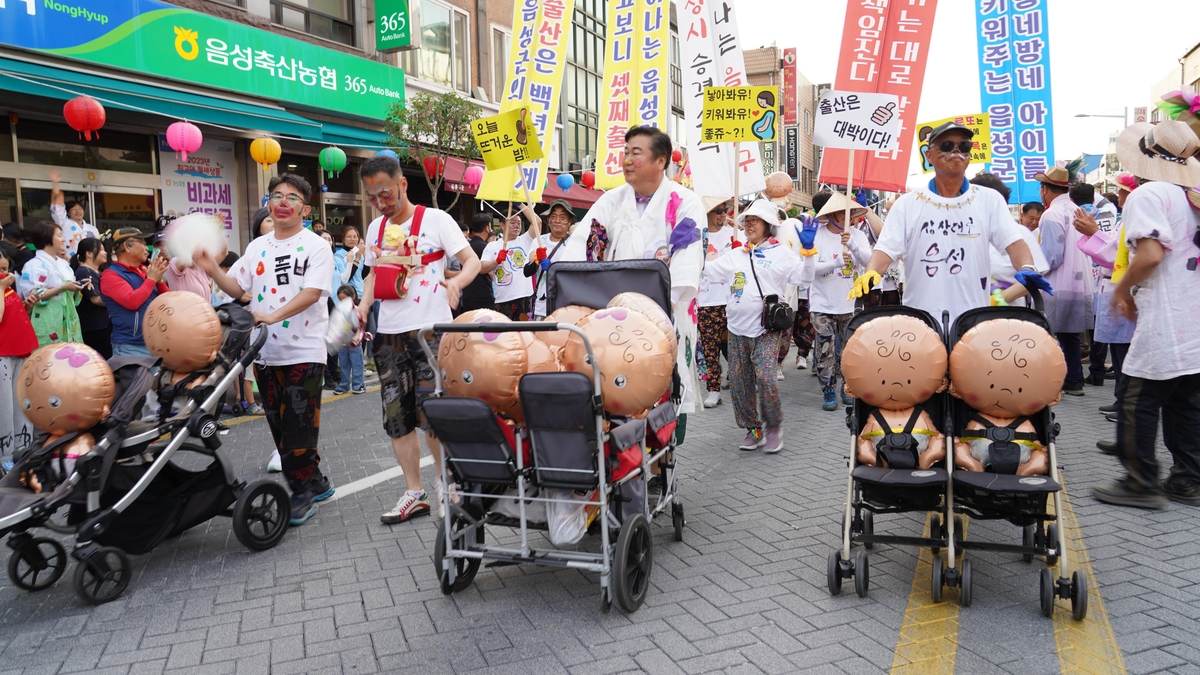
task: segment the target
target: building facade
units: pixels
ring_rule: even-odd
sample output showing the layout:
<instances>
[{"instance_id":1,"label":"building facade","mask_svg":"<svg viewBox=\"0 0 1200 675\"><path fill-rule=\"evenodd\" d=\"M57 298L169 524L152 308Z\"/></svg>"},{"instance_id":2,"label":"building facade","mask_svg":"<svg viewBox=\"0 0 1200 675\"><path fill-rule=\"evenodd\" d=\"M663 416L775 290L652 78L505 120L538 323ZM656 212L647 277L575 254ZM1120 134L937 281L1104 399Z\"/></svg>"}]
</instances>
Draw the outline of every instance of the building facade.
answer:
<instances>
[{"instance_id":1,"label":"building facade","mask_svg":"<svg viewBox=\"0 0 1200 675\"><path fill-rule=\"evenodd\" d=\"M795 133L798 140L789 148L786 125L780 123L776 141L759 143L765 173L787 170L788 153L793 152L797 155L792 161L798 165L795 175L794 189L788 200L793 204L806 209L811 207L813 195L816 191L817 157L812 141L813 124L814 88L807 78L796 68L796 118ZM775 46L745 50L745 65L749 84L757 86L779 86L782 95L785 74L784 70L783 50Z\"/></svg>"}]
</instances>

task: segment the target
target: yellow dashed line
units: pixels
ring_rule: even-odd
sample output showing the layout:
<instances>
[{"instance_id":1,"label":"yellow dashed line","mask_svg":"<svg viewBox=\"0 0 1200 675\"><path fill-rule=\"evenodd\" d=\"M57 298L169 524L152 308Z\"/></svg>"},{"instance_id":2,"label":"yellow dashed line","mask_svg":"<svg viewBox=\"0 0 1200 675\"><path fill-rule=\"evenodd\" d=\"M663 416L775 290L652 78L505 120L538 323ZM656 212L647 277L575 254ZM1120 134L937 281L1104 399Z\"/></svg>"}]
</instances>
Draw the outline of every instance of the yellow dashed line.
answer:
<instances>
[{"instance_id":1,"label":"yellow dashed line","mask_svg":"<svg viewBox=\"0 0 1200 675\"><path fill-rule=\"evenodd\" d=\"M934 604L930 595L933 553L927 548L920 548L908 603L895 652L892 673L897 674L930 675L954 673L957 646L959 606L953 596L954 591L947 589L942 602ZM923 537L930 537L930 518L926 519Z\"/></svg>"},{"instance_id":2,"label":"yellow dashed line","mask_svg":"<svg viewBox=\"0 0 1200 675\"><path fill-rule=\"evenodd\" d=\"M224 422L225 426L232 426L262 418L261 414L260 415L244 416ZM332 394L324 395L322 399L323 404L348 398L355 395L348 392L341 394ZM367 393L378 391L380 387L378 384L367 388Z\"/></svg>"}]
</instances>

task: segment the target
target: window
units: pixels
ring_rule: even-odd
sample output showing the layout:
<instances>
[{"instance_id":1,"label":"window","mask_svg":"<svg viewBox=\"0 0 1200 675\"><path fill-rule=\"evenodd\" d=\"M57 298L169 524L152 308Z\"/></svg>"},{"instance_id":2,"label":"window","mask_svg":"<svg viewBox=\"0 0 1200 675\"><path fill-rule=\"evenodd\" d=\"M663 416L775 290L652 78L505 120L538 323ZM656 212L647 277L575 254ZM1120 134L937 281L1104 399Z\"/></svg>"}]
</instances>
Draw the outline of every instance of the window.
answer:
<instances>
[{"instance_id":1,"label":"window","mask_svg":"<svg viewBox=\"0 0 1200 675\"><path fill-rule=\"evenodd\" d=\"M599 117L604 50L605 22L605 0L577 0L573 15L564 90L566 159L567 165L582 165L584 158L590 156L594 164L598 147Z\"/></svg>"},{"instance_id":2,"label":"window","mask_svg":"<svg viewBox=\"0 0 1200 675\"><path fill-rule=\"evenodd\" d=\"M149 174L153 173L151 154L153 146L153 139L147 135L104 129L100 137L85 143L74 130L61 123L50 123L33 120L22 120L16 127L18 160L23 163ZM8 142L11 149L11 138L4 138Z\"/></svg>"},{"instance_id":3,"label":"window","mask_svg":"<svg viewBox=\"0 0 1200 675\"><path fill-rule=\"evenodd\" d=\"M683 105L684 106L681 70L679 37L673 30L670 34L669 47L670 102L672 110L681 116L684 114Z\"/></svg>"},{"instance_id":4,"label":"window","mask_svg":"<svg viewBox=\"0 0 1200 675\"><path fill-rule=\"evenodd\" d=\"M319 37L351 46L355 45L355 32L353 8L353 0L271 0L272 22Z\"/></svg>"},{"instance_id":5,"label":"window","mask_svg":"<svg viewBox=\"0 0 1200 675\"><path fill-rule=\"evenodd\" d=\"M468 94L470 90L468 63L469 28L467 15L463 12L432 0L420 0L420 16L421 38L419 49L403 53L400 60L401 67L408 75Z\"/></svg>"},{"instance_id":6,"label":"window","mask_svg":"<svg viewBox=\"0 0 1200 675\"><path fill-rule=\"evenodd\" d=\"M508 67L511 45L511 33L496 27L492 28L492 58L493 66L492 89L492 102L501 102L503 95L506 91Z\"/></svg>"},{"instance_id":7,"label":"window","mask_svg":"<svg viewBox=\"0 0 1200 675\"><path fill-rule=\"evenodd\" d=\"M811 136L812 132L811 125L811 114L810 110L806 109L804 111L804 134L807 136Z\"/></svg>"}]
</instances>

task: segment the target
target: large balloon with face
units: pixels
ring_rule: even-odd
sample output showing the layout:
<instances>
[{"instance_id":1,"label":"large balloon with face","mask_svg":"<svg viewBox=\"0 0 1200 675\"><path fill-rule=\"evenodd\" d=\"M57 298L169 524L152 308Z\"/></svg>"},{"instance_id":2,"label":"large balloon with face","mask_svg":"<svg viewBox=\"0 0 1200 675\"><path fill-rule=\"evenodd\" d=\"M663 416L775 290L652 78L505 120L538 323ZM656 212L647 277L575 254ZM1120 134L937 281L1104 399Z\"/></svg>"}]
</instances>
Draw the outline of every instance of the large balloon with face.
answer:
<instances>
[{"instance_id":1,"label":"large balloon with face","mask_svg":"<svg viewBox=\"0 0 1200 675\"><path fill-rule=\"evenodd\" d=\"M675 359L667 337L657 323L639 312L622 307L601 309L576 324L587 334L600 371L601 387L605 410L612 414L625 415L637 414L658 402L670 386ZM583 341L572 333L562 354L562 363L565 371L582 372L590 378L594 375L592 365L587 359L587 352Z\"/></svg>"},{"instance_id":2,"label":"large balloon with face","mask_svg":"<svg viewBox=\"0 0 1200 675\"><path fill-rule=\"evenodd\" d=\"M568 305L557 309L546 317L545 321L553 323L564 323L576 326L582 318L591 314L596 310L578 305ZM565 346L568 339L572 334L568 331L550 331L539 334L539 338L550 346L561 348Z\"/></svg>"},{"instance_id":3,"label":"large balloon with face","mask_svg":"<svg viewBox=\"0 0 1200 675\"><path fill-rule=\"evenodd\" d=\"M115 395L115 381L112 371L104 359L97 352L83 344L59 343L45 346L33 352L23 365L18 375L16 390L17 401L26 417L38 428L52 435L58 435L92 427L108 416Z\"/></svg>"},{"instance_id":4,"label":"large balloon with face","mask_svg":"<svg viewBox=\"0 0 1200 675\"><path fill-rule=\"evenodd\" d=\"M764 192L768 197L775 199L786 197L790 194L793 188L793 182L790 176L784 172L774 172L766 177L765 182L766 188Z\"/></svg>"},{"instance_id":5,"label":"large balloon with face","mask_svg":"<svg viewBox=\"0 0 1200 675\"><path fill-rule=\"evenodd\" d=\"M222 326L215 310L207 299L189 291L174 291L163 294L150 303L144 318L143 335L148 349L153 356L161 358L163 367L170 370L183 373L191 372L207 366L217 356L223 339Z\"/></svg>"},{"instance_id":6,"label":"large balloon with face","mask_svg":"<svg viewBox=\"0 0 1200 675\"><path fill-rule=\"evenodd\" d=\"M842 357L842 369L848 394L860 399L872 407L893 410L906 410L926 401L935 393L946 387L947 353L940 336L925 323L914 317L902 315L877 317L861 325L846 342Z\"/></svg>"},{"instance_id":7,"label":"large balloon with face","mask_svg":"<svg viewBox=\"0 0 1200 675\"><path fill-rule=\"evenodd\" d=\"M1013 418L1033 414L1059 401L1066 373L1066 364L1059 344L1044 328L1030 322L1014 319L994 319L979 324L967 331L951 351L949 363L951 393L979 412L1002 418Z\"/></svg>"},{"instance_id":8,"label":"large balloon with face","mask_svg":"<svg viewBox=\"0 0 1200 675\"><path fill-rule=\"evenodd\" d=\"M496 333L444 333L438 348L437 361L446 391L449 395L476 398L488 403L494 411L518 419L520 414L517 386L521 376L527 371L526 344L518 332ZM468 311L455 319L453 323L511 322L503 314L487 309Z\"/></svg>"},{"instance_id":9,"label":"large balloon with face","mask_svg":"<svg viewBox=\"0 0 1200 675\"><path fill-rule=\"evenodd\" d=\"M674 359L678 345L675 329L670 317L659 305L646 295L634 292L626 292L617 295L608 303L608 307L623 307L637 311L654 321L669 339L671 346L670 351Z\"/></svg>"}]
</instances>

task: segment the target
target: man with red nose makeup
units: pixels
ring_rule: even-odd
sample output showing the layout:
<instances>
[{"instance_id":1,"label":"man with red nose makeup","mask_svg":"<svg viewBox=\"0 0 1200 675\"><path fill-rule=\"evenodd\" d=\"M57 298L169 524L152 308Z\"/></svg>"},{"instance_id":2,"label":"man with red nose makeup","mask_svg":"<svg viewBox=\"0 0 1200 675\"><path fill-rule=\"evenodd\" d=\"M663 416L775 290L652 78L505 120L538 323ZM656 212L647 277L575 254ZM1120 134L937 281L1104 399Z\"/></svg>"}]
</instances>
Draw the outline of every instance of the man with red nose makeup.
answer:
<instances>
[{"instance_id":1,"label":"man with red nose makeup","mask_svg":"<svg viewBox=\"0 0 1200 675\"><path fill-rule=\"evenodd\" d=\"M291 525L301 525L316 513L316 503L334 495L334 487L319 469L318 440L322 386L327 356L324 338L329 320L325 302L330 294L334 265L332 248L318 235L303 227L303 220L310 212L311 186L302 178L292 174L283 174L270 180L268 207L275 225L274 232L254 239L226 274L211 255L201 251L194 258L226 294L236 298L250 292L250 308L257 324L267 326L269 336L256 361L255 371L268 423L282 461L282 469L291 491Z\"/></svg>"}]
</instances>

